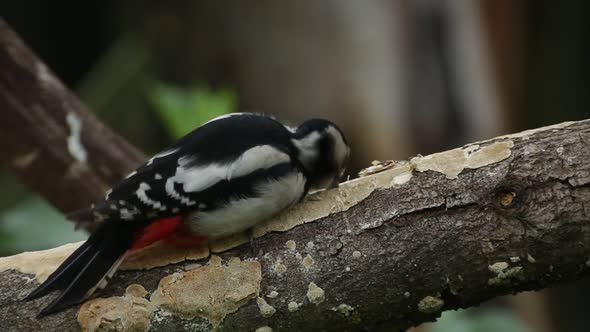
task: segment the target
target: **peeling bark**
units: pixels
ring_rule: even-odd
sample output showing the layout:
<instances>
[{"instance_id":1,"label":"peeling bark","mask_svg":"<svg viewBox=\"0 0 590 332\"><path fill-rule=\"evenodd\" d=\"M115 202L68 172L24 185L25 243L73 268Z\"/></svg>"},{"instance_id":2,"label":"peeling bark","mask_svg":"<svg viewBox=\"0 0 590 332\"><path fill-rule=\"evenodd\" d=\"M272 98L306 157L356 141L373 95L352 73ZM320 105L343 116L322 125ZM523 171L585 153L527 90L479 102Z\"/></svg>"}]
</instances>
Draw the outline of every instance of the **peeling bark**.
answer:
<instances>
[{"instance_id":1,"label":"peeling bark","mask_svg":"<svg viewBox=\"0 0 590 332\"><path fill-rule=\"evenodd\" d=\"M87 206L103 196L106 190L146 160L144 155L102 123L72 94L17 36L0 17L0 109L2 113L2 120L0 124L0 162L9 167L14 174L29 187L40 194L59 210L70 211Z\"/></svg>"},{"instance_id":2,"label":"peeling bark","mask_svg":"<svg viewBox=\"0 0 590 332\"><path fill-rule=\"evenodd\" d=\"M116 315L102 316L103 327L145 326L145 309L151 317L151 329L155 331L204 331L213 328L211 321L196 312L186 313L196 303L208 302L222 308L228 300L239 306L216 316L220 331L250 331L265 327L278 331L342 331L369 330L398 331L437 318L443 310L470 307L497 296L548 287L566 281L587 277L590 271L590 148L590 121L567 123L497 138L429 156L414 158L391 169L345 183L338 189L320 193L258 228L255 251L238 236L223 243L210 244L210 248L224 248L219 255L223 269L206 265L210 259L219 267L220 260L215 256L177 263L142 271L120 271L100 295L108 303L129 310L143 321L117 324ZM36 282L26 282L32 275L16 271L32 254L23 254L18 261L0 258L0 331L38 330L77 331L82 326L97 326L96 315L90 323L88 309L77 307L37 321L33 316L52 299L43 298L27 304L18 301L36 286ZM176 298L167 296L166 306L161 306L161 294L178 281L189 286L195 278L208 281L213 289L202 299L200 292ZM232 275L242 276L241 268L259 268L238 262L237 257L243 262L256 261L261 270L260 285L248 281L246 289L238 290L235 285L220 291L224 284L232 285ZM130 296L126 287L137 283L148 291ZM210 270L216 272L216 278L202 278Z\"/></svg>"}]
</instances>

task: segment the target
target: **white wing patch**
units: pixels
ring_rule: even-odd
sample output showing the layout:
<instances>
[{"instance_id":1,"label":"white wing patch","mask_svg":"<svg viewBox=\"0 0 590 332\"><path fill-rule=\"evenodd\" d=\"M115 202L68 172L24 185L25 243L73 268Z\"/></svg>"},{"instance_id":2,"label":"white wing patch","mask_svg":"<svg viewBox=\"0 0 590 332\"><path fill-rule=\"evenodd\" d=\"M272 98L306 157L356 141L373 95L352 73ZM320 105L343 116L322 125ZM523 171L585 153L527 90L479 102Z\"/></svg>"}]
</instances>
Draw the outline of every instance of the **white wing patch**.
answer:
<instances>
[{"instance_id":1,"label":"white wing patch","mask_svg":"<svg viewBox=\"0 0 590 332\"><path fill-rule=\"evenodd\" d=\"M159 202L153 200L148 197L146 193L147 189L148 190L152 188L147 184L148 183L142 182L136 192L137 197L145 204L161 211L166 211L167 207Z\"/></svg>"},{"instance_id":2,"label":"white wing patch","mask_svg":"<svg viewBox=\"0 0 590 332\"><path fill-rule=\"evenodd\" d=\"M184 192L198 192L206 189L223 180L228 180L246 175L260 169L267 169L278 164L290 162L290 156L274 147L267 145L253 147L246 151L234 161L226 164L211 164L204 166L187 167L187 164L193 160L189 157L184 157L179 159L179 165L174 176L168 179L166 183L166 190L169 195L180 200L189 198L183 197L174 190L174 183L182 183Z\"/></svg>"},{"instance_id":3,"label":"white wing patch","mask_svg":"<svg viewBox=\"0 0 590 332\"><path fill-rule=\"evenodd\" d=\"M228 167L223 165L213 164L210 165L185 168L181 166L178 167L175 176L172 178L174 182L183 184L183 190L186 192L197 192L210 187L216 183L226 178L226 174L228 173Z\"/></svg>"},{"instance_id":4,"label":"white wing patch","mask_svg":"<svg viewBox=\"0 0 590 332\"><path fill-rule=\"evenodd\" d=\"M266 169L284 163L290 163L290 156L274 147L267 145L263 145L254 147L244 152L230 167L226 179L230 180L235 177L240 177L248 174L260 169Z\"/></svg>"}]
</instances>

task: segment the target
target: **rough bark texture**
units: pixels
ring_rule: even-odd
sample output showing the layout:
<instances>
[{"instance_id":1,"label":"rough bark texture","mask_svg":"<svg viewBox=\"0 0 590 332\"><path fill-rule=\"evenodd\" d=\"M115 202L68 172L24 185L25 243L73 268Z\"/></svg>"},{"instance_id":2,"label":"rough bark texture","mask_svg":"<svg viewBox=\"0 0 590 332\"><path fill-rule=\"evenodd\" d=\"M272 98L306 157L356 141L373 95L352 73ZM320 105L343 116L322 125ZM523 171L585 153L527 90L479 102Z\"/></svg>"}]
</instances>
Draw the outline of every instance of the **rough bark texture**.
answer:
<instances>
[{"instance_id":1,"label":"rough bark texture","mask_svg":"<svg viewBox=\"0 0 590 332\"><path fill-rule=\"evenodd\" d=\"M70 211L86 206L104 195L105 191L145 160L143 154L116 134L97 119L51 72L24 44L0 17L0 109L2 113L0 124L0 162L6 165L28 186L39 193L58 209L62 211Z\"/></svg>"},{"instance_id":2,"label":"rough bark texture","mask_svg":"<svg viewBox=\"0 0 590 332\"><path fill-rule=\"evenodd\" d=\"M282 220L305 219L314 204L324 204L328 215L296 226L285 232L273 232L257 239L255 243L257 251L253 258L248 244L221 253L227 272L215 270L219 262L195 268L194 261L143 271L121 271L100 296L121 296L129 284L140 284L153 294L149 301L142 298L142 292L136 297L110 297L108 301L125 301L132 299L146 316L154 331L198 331L211 329L211 321L218 323L221 331L252 331L263 326L270 326L276 331L342 331L370 330L397 331L438 317L441 311L472 306L494 297L526 290L535 290L587 276L590 271L590 185L590 121L565 124L477 143L458 149L435 155L415 158L402 166L350 182L321 202L303 202L304 208L286 213ZM251 257L254 271L259 261L262 275L259 289L250 297L238 297L239 289L226 289L221 298L209 298L212 307L222 300L235 300L239 309L223 318L186 318L200 315L191 302L163 304L162 298L174 290L164 285L198 280L198 272L205 277L198 283L208 282L214 289L225 274L239 279L239 264L232 257ZM35 282L25 282L27 276L14 270L0 272L0 331L41 330L75 331L80 328L76 319L78 307L37 321L33 316L51 299L41 299L31 303L17 301L35 287ZM369 184L375 189L343 211L335 210L336 204L351 200L354 192ZM103 325L128 330L131 323L105 315L99 320ZM180 290L195 298L200 296L188 287ZM82 320L87 319L90 311L86 308L81 311ZM213 268L217 278L206 279ZM145 329L146 325L136 324L137 330ZM206 264L206 257L196 262Z\"/></svg>"}]
</instances>

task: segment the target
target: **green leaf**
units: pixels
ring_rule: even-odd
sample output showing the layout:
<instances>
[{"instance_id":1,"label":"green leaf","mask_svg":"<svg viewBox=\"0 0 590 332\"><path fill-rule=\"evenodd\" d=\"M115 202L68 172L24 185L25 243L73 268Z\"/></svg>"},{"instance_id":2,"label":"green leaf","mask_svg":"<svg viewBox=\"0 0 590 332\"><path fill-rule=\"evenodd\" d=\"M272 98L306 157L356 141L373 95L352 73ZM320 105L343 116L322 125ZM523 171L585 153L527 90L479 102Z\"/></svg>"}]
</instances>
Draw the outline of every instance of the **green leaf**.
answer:
<instances>
[{"instance_id":1,"label":"green leaf","mask_svg":"<svg viewBox=\"0 0 590 332\"><path fill-rule=\"evenodd\" d=\"M227 88L212 90L210 88L201 86L185 88L161 82L157 82L153 86L149 94L149 98L163 122L165 126L173 138L177 138L186 134L195 128L215 117L234 112L236 108L236 97L234 91Z\"/></svg>"}]
</instances>

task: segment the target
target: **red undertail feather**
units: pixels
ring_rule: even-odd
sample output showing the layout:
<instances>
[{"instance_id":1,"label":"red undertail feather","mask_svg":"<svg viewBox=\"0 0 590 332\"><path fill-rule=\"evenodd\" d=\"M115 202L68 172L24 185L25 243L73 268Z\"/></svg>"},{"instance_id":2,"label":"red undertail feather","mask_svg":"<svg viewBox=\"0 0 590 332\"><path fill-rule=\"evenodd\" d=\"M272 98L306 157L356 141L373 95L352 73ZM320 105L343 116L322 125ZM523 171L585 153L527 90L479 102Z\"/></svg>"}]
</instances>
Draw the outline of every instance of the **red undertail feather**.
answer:
<instances>
[{"instance_id":1,"label":"red undertail feather","mask_svg":"<svg viewBox=\"0 0 590 332\"><path fill-rule=\"evenodd\" d=\"M129 252L132 252L150 245L155 242L162 240L166 244L177 247L194 247L204 242L205 238L197 235L191 234L184 224L182 216L176 216L174 217L164 218L153 221L152 223L143 229L134 242Z\"/></svg>"},{"instance_id":2,"label":"red undertail feather","mask_svg":"<svg viewBox=\"0 0 590 332\"><path fill-rule=\"evenodd\" d=\"M153 243L166 238L178 230L178 229L182 224L182 217L178 216L173 217L164 218L153 221L138 234L129 251L134 251L142 248L148 246Z\"/></svg>"}]
</instances>

